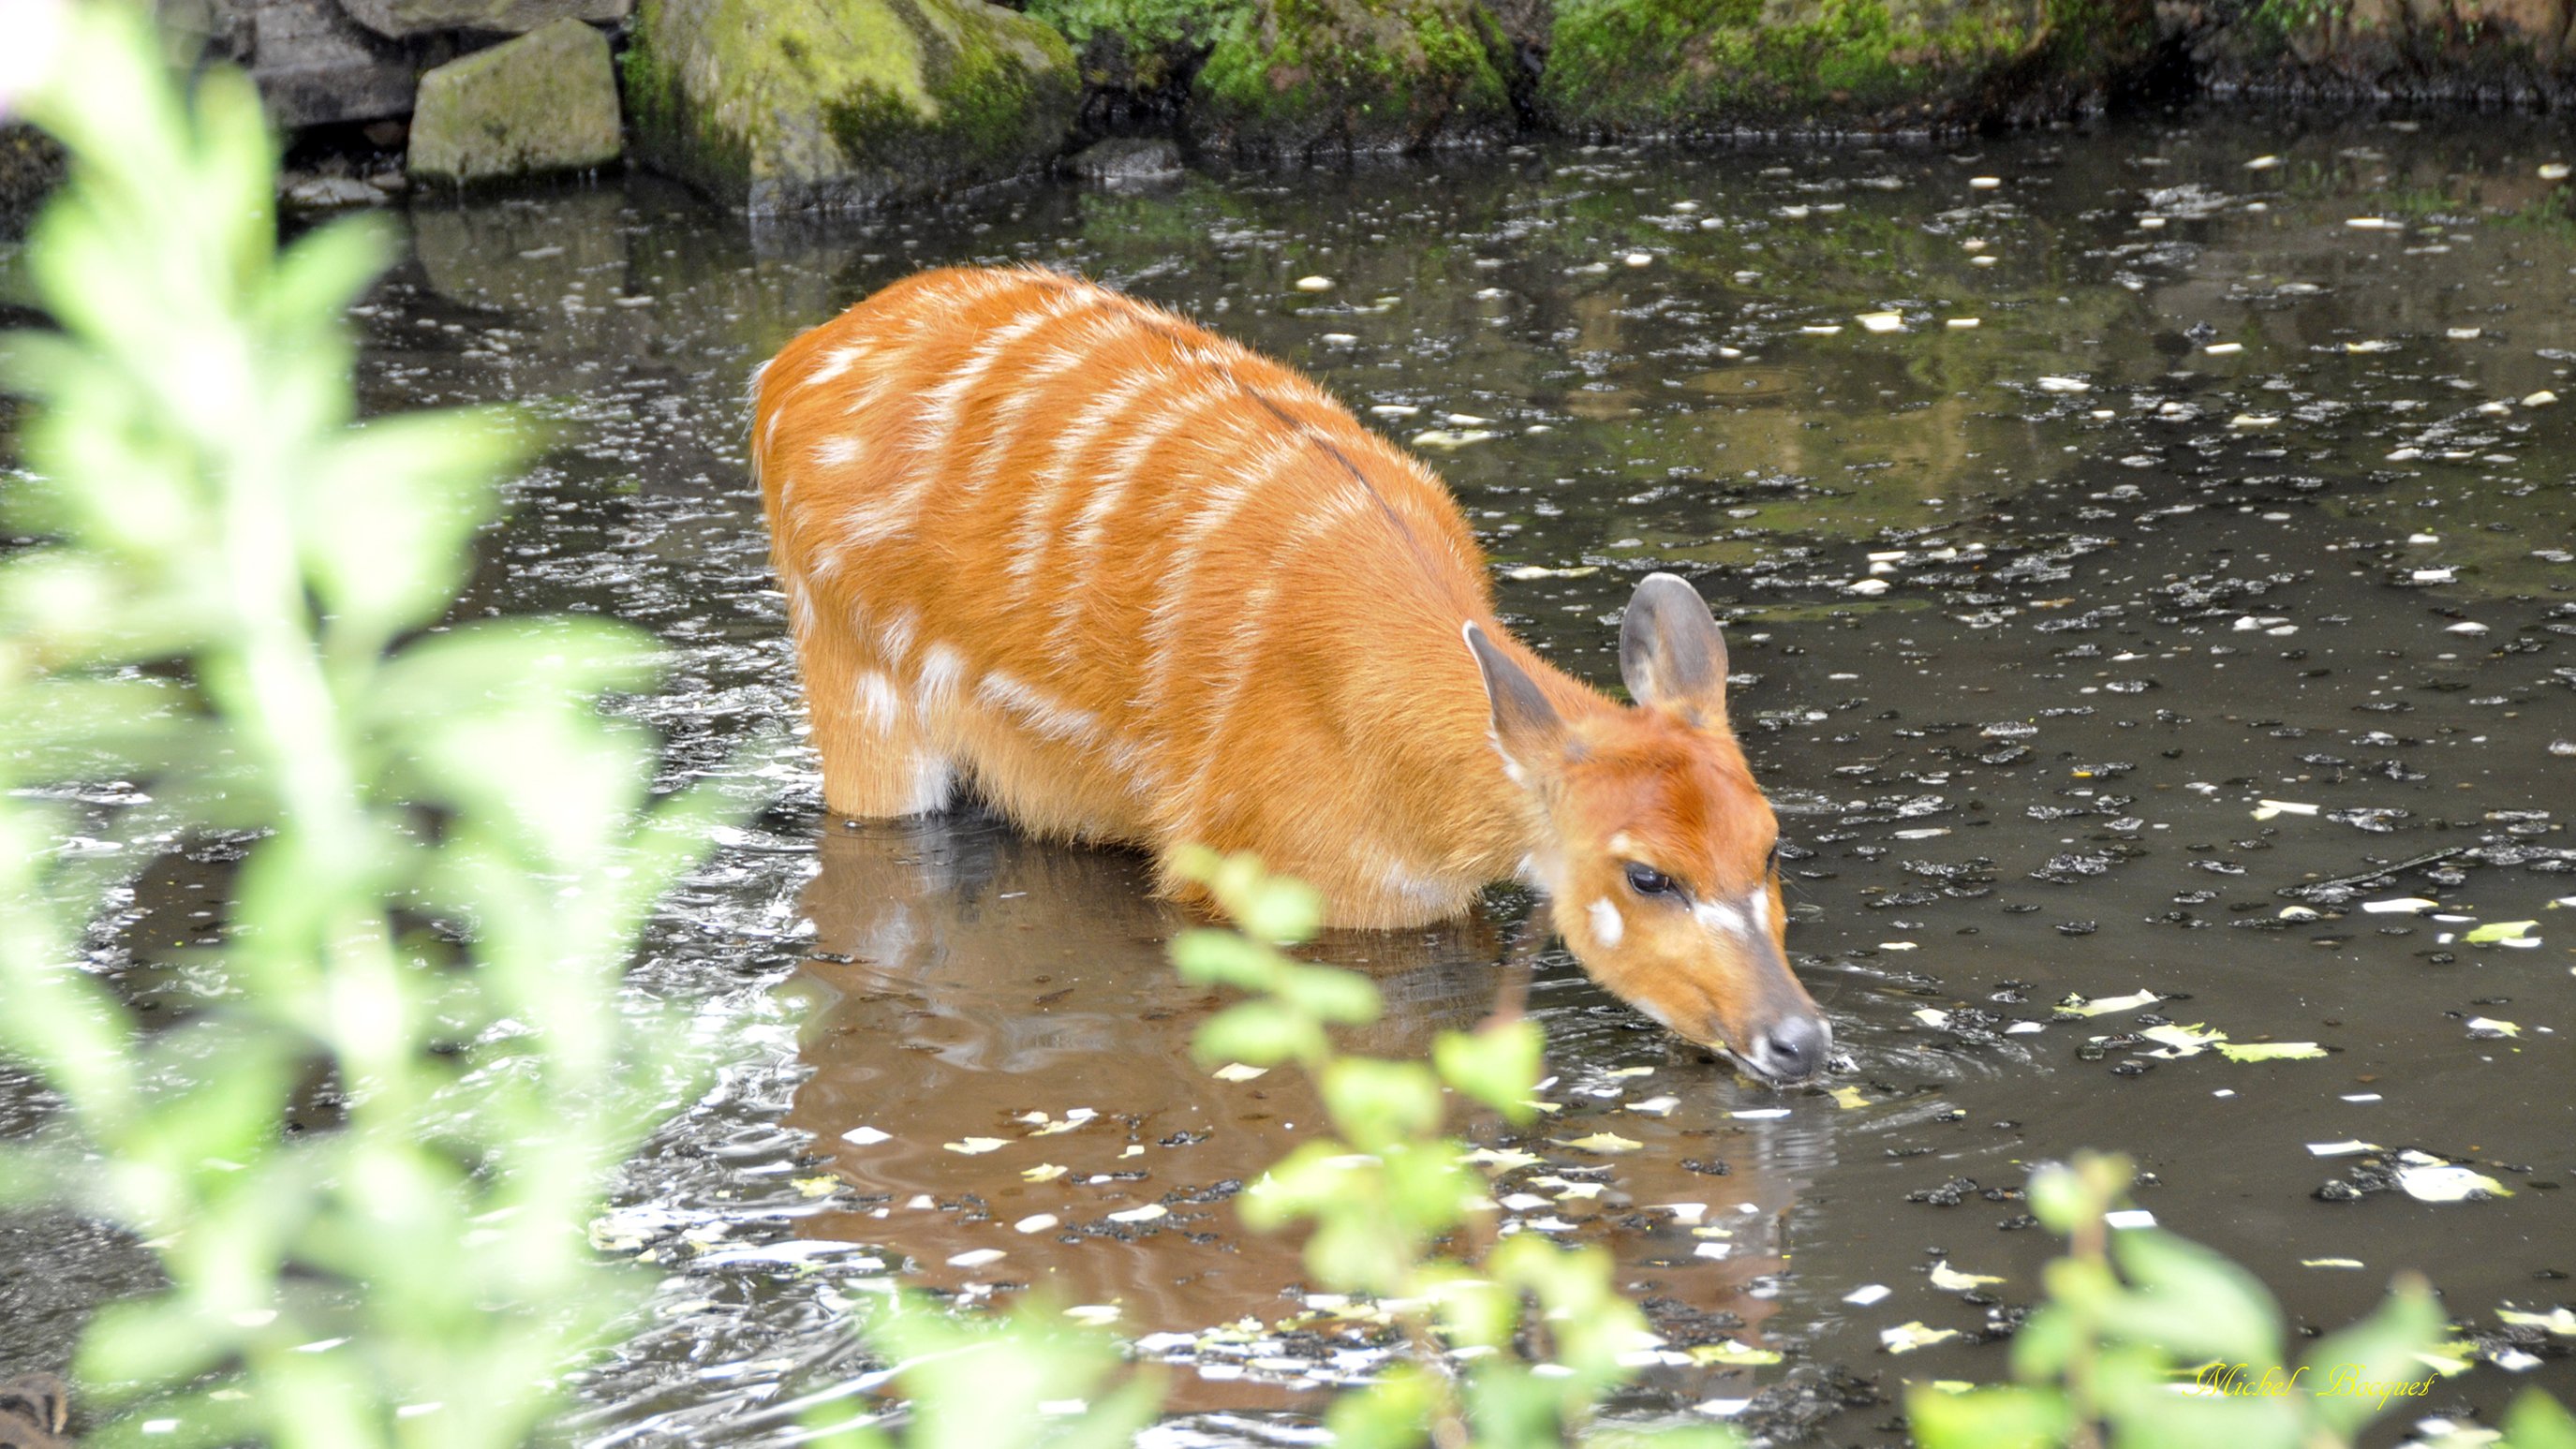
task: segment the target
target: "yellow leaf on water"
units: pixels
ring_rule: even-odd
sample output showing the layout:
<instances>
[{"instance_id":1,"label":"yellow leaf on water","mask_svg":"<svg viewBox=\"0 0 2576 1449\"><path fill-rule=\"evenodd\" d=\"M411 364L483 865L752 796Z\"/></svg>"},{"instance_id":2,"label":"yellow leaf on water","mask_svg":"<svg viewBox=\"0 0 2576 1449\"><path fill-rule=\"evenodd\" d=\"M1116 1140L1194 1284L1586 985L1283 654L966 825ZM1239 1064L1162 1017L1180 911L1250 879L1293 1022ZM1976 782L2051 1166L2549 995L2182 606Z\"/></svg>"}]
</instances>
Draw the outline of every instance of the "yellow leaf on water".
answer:
<instances>
[{"instance_id":1,"label":"yellow leaf on water","mask_svg":"<svg viewBox=\"0 0 2576 1449\"><path fill-rule=\"evenodd\" d=\"M1069 1171L1065 1166L1056 1164L1042 1164L1035 1167L1024 1169L1021 1174L1024 1180L1033 1183L1049 1181L1063 1177Z\"/></svg>"},{"instance_id":2,"label":"yellow leaf on water","mask_svg":"<svg viewBox=\"0 0 2576 1449\"><path fill-rule=\"evenodd\" d=\"M1607 1132L1599 1132L1583 1138L1560 1142L1560 1145L1597 1154L1613 1154L1637 1151L1644 1143Z\"/></svg>"},{"instance_id":3,"label":"yellow leaf on water","mask_svg":"<svg viewBox=\"0 0 2576 1449\"><path fill-rule=\"evenodd\" d=\"M962 1140L943 1144L946 1150L967 1155L977 1155L992 1152L1010 1144L1007 1139L984 1137L968 1137Z\"/></svg>"},{"instance_id":4,"label":"yellow leaf on water","mask_svg":"<svg viewBox=\"0 0 2576 1449\"><path fill-rule=\"evenodd\" d=\"M2006 1281L2000 1277L1967 1273L1954 1269L1944 1260L1935 1263L1930 1274L1931 1285L1946 1291L1964 1292L1986 1285L1999 1284Z\"/></svg>"},{"instance_id":5,"label":"yellow leaf on water","mask_svg":"<svg viewBox=\"0 0 2576 1449\"><path fill-rule=\"evenodd\" d=\"M1957 1330L1931 1327L1919 1321L1912 1321L1905 1324L1881 1330L1879 1335L1886 1350L1894 1354L1902 1354L1960 1336Z\"/></svg>"},{"instance_id":6,"label":"yellow leaf on water","mask_svg":"<svg viewBox=\"0 0 2576 1449\"><path fill-rule=\"evenodd\" d=\"M2321 1059L2329 1055L2322 1046L2313 1042L2242 1043L2224 1043L2217 1046L2219 1053L2228 1060L2238 1062Z\"/></svg>"},{"instance_id":7,"label":"yellow leaf on water","mask_svg":"<svg viewBox=\"0 0 2576 1449\"><path fill-rule=\"evenodd\" d=\"M1845 1109L1855 1109L1869 1105L1869 1101L1857 1087L1845 1086L1833 1089L1830 1095L1839 1106Z\"/></svg>"},{"instance_id":8,"label":"yellow leaf on water","mask_svg":"<svg viewBox=\"0 0 2576 1449\"><path fill-rule=\"evenodd\" d=\"M1781 1363L1784 1357L1777 1351L1752 1347L1732 1340L1693 1346L1685 1351L1694 1364L1702 1365L1719 1364L1734 1366L1761 1366Z\"/></svg>"}]
</instances>

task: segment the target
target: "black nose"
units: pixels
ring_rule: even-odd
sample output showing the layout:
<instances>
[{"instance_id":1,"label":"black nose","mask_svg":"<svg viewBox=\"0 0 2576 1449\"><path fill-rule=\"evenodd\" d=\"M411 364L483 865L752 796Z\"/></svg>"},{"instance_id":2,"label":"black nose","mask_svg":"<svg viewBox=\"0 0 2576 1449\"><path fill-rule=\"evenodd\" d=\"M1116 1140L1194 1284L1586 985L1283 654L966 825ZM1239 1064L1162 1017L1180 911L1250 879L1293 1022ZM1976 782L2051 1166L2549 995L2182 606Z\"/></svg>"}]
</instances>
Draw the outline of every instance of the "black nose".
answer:
<instances>
[{"instance_id":1,"label":"black nose","mask_svg":"<svg viewBox=\"0 0 2576 1449\"><path fill-rule=\"evenodd\" d=\"M1754 1065L1766 1075L1780 1081L1799 1081L1819 1073L1831 1049L1831 1029L1821 1017L1799 1015L1786 1018L1770 1027L1759 1039L1751 1056Z\"/></svg>"}]
</instances>

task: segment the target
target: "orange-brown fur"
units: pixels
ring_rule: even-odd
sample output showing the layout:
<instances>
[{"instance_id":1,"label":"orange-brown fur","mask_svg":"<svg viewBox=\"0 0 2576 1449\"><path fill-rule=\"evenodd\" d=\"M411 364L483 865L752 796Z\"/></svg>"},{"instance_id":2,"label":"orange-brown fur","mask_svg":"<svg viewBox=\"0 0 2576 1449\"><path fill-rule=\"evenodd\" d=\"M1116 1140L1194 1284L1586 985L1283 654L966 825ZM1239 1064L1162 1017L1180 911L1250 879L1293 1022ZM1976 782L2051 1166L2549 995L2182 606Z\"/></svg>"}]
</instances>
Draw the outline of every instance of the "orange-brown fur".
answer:
<instances>
[{"instance_id":1,"label":"orange-brown fur","mask_svg":"<svg viewBox=\"0 0 2576 1449\"><path fill-rule=\"evenodd\" d=\"M1163 864L1182 842L1249 851L1322 890L1332 924L1398 927L1462 913L1486 882L1518 874L1549 887L1559 929L1602 982L1698 1040L1741 1039L1755 1001L1780 996L1778 982L1744 987L1745 952L1711 954L1651 909L1628 909L1624 945L1599 942L1587 904L1618 891L1623 860L1643 859L1699 890L1774 892L1767 925L1776 963L1780 913L1767 860L1776 826L1713 698L1698 709L1621 707L1543 661L1496 623L1482 555L1453 500L1433 473L1358 422L1307 378L1154 307L1050 271L957 269L920 274L890 286L784 348L759 379L752 450L805 680L828 810L850 817L899 815L944 804L946 770L1031 830L1145 847ZM1565 730L1511 776L1477 659L1460 639L1469 622L1538 687Z\"/></svg>"}]
</instances>

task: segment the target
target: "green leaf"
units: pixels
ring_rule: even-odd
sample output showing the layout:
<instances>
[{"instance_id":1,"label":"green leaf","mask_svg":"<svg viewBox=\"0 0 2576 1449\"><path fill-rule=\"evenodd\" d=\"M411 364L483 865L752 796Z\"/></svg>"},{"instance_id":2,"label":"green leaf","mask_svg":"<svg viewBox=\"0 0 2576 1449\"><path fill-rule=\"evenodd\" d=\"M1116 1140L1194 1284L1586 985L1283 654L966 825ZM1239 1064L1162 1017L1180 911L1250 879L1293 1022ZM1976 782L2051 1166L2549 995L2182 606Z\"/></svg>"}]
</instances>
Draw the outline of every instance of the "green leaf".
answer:
<instances>
[{"instance_id":1,"label":"green leaf","mask_svg":"<svg viewBox=\"0 0 2576 1449\"><path fill-rule=\"evenodd\" d=\"M1489 1022L1473 1033L1443 1032L1434 1040L1434 1062L1441 1077L1454 1089L1466 1093L1515 1123L1526 1123L1537 1114L1529 1104L1543 1068L1545 1040L1543 1031L1533 1019L1517 1017L1509 1020Z\"/></svg>"},{"instance_id":2,"label":"green leaf","mask_svg":"<svg viewBox=\"0 0 2576 1449\"><path fill-rule=\"evenodd\" d=\"M1193 1049L1204 1063L1238 1062L1266 1067L1293 1060L1313 1060L1327 1052L1330 1046L1314 1021L1263 998L1234 1004L1205 1022L1193 1037Z\"/></svg>"},{"instance_id":3,"label":"green leaf","mask_svg":"<svg viewBox=\"0 0 2576 1449\"><path fill-rule=\"evenodd\" d=\"M1330 1062L1320 1074L1319 1085L1326 1106L1340 1132L1363 1151L1374 1151L1392 1144L1416 1139L1436 1131L1444 1114L1438 1080L1430 1069L1415 1063L1345 1057Z\"/></svg>"},{"instance_id":4,"label":"green leaf","mask_svg":"<svg viewBox=\"0 0 2576 1449\"><path fill-rule=\"evenodd\" d=\"M2506 1449L2576 1449L2576 1417L2546 1393L2536 1388L2526 1390L2516 1398L2508 1412L2503 1425Z\"/></svg>"},{"instance_id":5,"label":"green leaf","mask_svg":"<svg viewBox=\"0 0 2576 1449\"><path fill-rule=\"evenodd\" d=\"M2389 1297L2369 1316L2319 1340L2305 1357L2305 1388L2313 1395L2308 1412L2315 1423L2337 1438L2350 1439L2387 1406L2378 1398L2344 1390L2346 1385L2426 1383L2435 1375L2415 1358L2447 1336L2443 1310L2422 1280L2409 1274L2394 1283Z\"/></svg>"},{"instance_id":6,"label":"green leaf","mask_svg":"<svg viewBox=\"0 0 2576 1449\"><path fill-rule=\"evenodd\" d=\"M1909 1386L1905 1399L1909 1430L1921 1449L2052 1449L2070 1439L2074 1425L2063 1397L2055 1389L2004 1387L1953 1394L1918 1384Z\"/></svg>"},{"instance_id":7,"label":"green leaf","mask_svg":"<svg viewBox=\"0 0 2576 1449\"><path fill-rule=\"evenodd\" d=\"M2138 1288L2106 1312L2102 1321L2109 1332L2149 1343L2184 1363L2213 1359L2266 1365L2279 1363L2279 1312L2270 1294L2251 1273L2217 1252L2160 1229L2116 1232L2111 1245L2115 1260Z\"/></svg>"}]
</instances>

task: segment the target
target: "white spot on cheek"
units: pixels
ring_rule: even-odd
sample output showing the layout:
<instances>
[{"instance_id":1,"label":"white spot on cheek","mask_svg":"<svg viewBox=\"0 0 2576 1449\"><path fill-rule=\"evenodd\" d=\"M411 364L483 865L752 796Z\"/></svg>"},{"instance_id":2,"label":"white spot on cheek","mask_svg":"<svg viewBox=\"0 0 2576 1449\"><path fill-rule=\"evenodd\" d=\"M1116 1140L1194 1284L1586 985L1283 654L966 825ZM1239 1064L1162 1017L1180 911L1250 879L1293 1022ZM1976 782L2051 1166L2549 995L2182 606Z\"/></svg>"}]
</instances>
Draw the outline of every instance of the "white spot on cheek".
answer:
<instances>
[{"instance_id":1,"label":"white spot on cheek","mask_svg":"<svg viewBox=\"0 0 2576 1449\"><path fill-rule=\"evenodd\" d=\"M1594 935L1602 947L1615 947L1624 936L1624 920L1616 906L1608 898L1600 898L1591 903L1588 909L1589 922Z\"/></svg>"},{"instance_id":2,"label":"white spot on cheek","mask_svg":"<svg viewBox=\"0 0 2576 1449\"><path fill-rule=\"evenodd\" d=\"M1721 931L1741 937L1750 934L1745 915L1735 907L1717 902L1701 902L1693 908L1693 915L1706 927L1714 931Z\"/></svg>"},{"instance_id":3,"label":"white spot on cheek","mask_svg":"<svg viewBox=\"0 0 2576 1449\"><path fill-rule=\"evenodd\" d=\"M1758 890L1747 894L1746 909L1756 930L1767 932L1769 908L1767 891Z\"/></svg>"}]
</instances>

